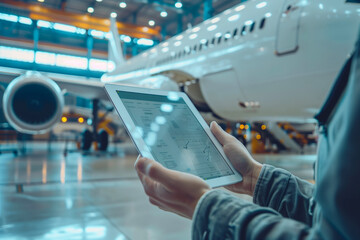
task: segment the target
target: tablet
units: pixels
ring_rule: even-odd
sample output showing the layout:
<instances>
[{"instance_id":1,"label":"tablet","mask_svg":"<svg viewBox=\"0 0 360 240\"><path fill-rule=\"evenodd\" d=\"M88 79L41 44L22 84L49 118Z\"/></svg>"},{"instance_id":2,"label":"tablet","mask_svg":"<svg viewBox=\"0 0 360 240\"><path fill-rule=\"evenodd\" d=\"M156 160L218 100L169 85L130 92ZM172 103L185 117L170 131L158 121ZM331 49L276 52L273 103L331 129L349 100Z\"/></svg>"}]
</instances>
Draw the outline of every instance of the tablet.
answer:
<instances>
[{"instance_id":1,"label":"tablet","mask_svg":"<svg viewBox=\"0 0 360 240\"><path fill-rule=\"evenodd\" d=\"M120 85L109 84L105 84L105 89L109 96L135 145L142 156L155 160L167 168L196 175L203 179L212 187L217 187L231 184L242 181L242 177L233 167L223 151L222 147L210 130L207 124L185 93L179 92L140 88Z\"/></svg>"}]
</instances>

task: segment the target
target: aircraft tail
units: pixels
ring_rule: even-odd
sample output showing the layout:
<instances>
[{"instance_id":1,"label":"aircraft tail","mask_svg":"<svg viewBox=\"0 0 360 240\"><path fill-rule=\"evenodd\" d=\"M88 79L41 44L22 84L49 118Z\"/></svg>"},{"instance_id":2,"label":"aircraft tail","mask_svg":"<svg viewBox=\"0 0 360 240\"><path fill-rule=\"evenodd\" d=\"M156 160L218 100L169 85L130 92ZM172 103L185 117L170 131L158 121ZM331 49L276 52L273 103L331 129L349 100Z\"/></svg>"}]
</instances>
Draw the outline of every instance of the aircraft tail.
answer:
<instances>
[{"instance_id":1,"label":"aircraft tail","mask_svg":"<svg viewBox=\"0 0 360 240\"><path fill-rule=\"evenodd\" d=\"M110 30L109 42L108 49L108 57L109 61L113 61L115 65L115 68L120 65L124 63L126 61L124 55L119 36L116 21L116 19L111 17L110 20L111 21Z\"/></svg>"}]
</instances>

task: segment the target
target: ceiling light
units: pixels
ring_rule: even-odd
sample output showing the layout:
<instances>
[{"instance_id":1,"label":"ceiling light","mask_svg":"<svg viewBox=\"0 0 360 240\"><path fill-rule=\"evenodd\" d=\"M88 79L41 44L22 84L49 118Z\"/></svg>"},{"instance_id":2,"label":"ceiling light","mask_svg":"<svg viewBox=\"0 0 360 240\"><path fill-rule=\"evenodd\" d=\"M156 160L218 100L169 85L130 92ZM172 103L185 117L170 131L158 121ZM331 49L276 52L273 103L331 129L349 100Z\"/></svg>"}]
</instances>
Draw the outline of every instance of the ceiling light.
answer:
<instances>
[{"instance_id":1,"label":"ceiling light","mask_svg":"<svg viewBox=\"0 0 360 240\"><path fill-rule=\"evenodd\" d=\"M220 21L220 19L221 18L217 17L213 19L212 18L211 23L216 23Z\"/></svg>"},{"instance_id":2,"label":"ceiling light","mask_svg":"<svg viewBox=\"0 0 360 240\"><path fill-rule=\"evenodd\" d=\"M258 4L257 3L256 8L262 8L266 6L268 4L266 2L262 2Z\"/></svg>"},{"instance_id":3,"label":"ceiling light","mask_svg":"<svg viewBox=\"0 0 360 240\"><path fill-rule=\"evenodd\" d=\"M241 5L237 7L236 6L235 11L240 11L244 9L245 7L245 5Z\"/></svg>"},{"instance_id":4,"label":"ceiling light","mask_svg":"<svg viewBox=\"0 0 360 240\"><path fill-rule=\"evenodd\" d=\"M178 8L182 8L182 3L179 1L175 3L175 7Z\"/></svg>"},{"instance_id":5,"label":"ceiling light","mask_svg":"<svg viewBox=\"0 0 360 240\"><path fill-rule=\"evenodd\" d=\"M163 17L167 17L168 13L167 12L163 10L162 12L161 10L160 16Z\"/></svg>"},{"instance_id":6,"label":"ceiling light","mask_svg":"<svg viewBox=\"0 0 360 240\"><path fill-rule=\"evenodd\" d=\"M87 10L88 13L93 13L94 12L94 8L92 7L88 7Z\"/></svg>"},{"instance_id":7,"label":"ceiling light","mask_svg":"<svg viewBox=\"0 0 360 240\"><path fill-rule=\"evenodd\" d=\"M153 20L149 20L148 24L151 26L154 26L155 25L155 21Z\"/></svg>"},{"instance_id":8,"label":"ceiling light","mask_svg":"<svg viewBox=\"0 0 360 240\"><path fill-rule=\"evenodd\" d=\"M98 2L102 2L102 0L95 0Z\"/></svg>"},{"instance_id":9,"label":"ceiling light","mask_svg":"<svg viewBox=\"0 0 360 240\"><path fill-rule=\"evenodd\" d=\"M44 2L44 0L38 0L38 2Z\"/></svg>"},{"instance_id":10,"label":"ceiling light","mask_svg":"<svg viewBox=\"0 0 360 240\"><path fill-rule=\"evenodd\" d=\"M113 12L109 15L113 18L116 18L117 17L117 13L115 12Z\"/></svg>"},{"instance_id":11,"label":"ceiling light","mask_svg":"<svg viewBox=\"0 0 360 240\"><path fill-rule=\"evenodd\" d=\"M119 5L121 8L126 8L127 4L124 2L120 2Z\"/></svg>"}]
</instances>

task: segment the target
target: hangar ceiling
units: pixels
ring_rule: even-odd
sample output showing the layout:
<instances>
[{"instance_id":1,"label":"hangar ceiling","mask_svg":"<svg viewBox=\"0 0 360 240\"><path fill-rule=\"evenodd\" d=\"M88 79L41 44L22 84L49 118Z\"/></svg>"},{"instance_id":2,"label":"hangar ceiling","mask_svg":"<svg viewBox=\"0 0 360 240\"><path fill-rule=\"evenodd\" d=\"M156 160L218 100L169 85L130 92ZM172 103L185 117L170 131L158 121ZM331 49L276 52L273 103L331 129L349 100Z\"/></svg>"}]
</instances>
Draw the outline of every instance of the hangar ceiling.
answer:
<instances>
[{"instance_id":1,"label":"hangar ceiling","mask_svg":"<svg viewBox=\"0 0 360 240\"><path fill-rule=\"evenodd\" d=\"M213 12L214 15L227 9L241 2L240 0L181 0L182 6L181 8L176 8L174 4L180 0L43 0L38 1L34 0L23 0L21 1L8 1L11 2L22 2L30 4L37 4L48 8L62 10L68 13L87 14L100 18L108 18L113 11L117 14L117 21L127 23L145 26L148 26L150 20L155 21L155 26L159 26L164 29L163 35L172 36L176 34L179 30L179 24L182 24L182 30L186 29L188 24L195 25L203 21L204 9L204 3L212 4ZM165 10L167 13L167 17L161 17L160 13ZM87 13L88 6L94 9L93 13ZM126 3L126 7L122 9L119 5L121 2Z\"/></svg>"}]
</instances>

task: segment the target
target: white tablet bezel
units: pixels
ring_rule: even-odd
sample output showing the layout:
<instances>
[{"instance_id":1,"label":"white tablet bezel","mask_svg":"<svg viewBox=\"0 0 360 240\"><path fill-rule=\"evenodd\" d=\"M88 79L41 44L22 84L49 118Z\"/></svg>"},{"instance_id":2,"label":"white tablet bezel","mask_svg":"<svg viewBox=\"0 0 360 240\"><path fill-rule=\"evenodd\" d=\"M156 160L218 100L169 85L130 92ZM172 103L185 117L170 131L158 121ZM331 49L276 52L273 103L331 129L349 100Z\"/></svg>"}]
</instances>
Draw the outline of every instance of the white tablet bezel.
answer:
<instances>
[{"instance_id":1,"label":"white tablet bezel","mask_svg":"<svg viewBox=\"0 0 360 240\"><path fill-rule=\"evenodd\" d=\"M156 160L152 155L150 150L141 136L136 127L134 123L126 109L120 97L116 91L125 91L138 93L168 96L169 91L136 87L112 84L105 84L105 88L107 93L119 115L126 129L139 152L143 156L152 159ZM217 141L216 137L212 134L210 128L186 94L182 92L173 92L183 99L198 121L210 139L213 143L224 159L226 163L234 173L233 175L219 177L212 179L204 180L212 187L218 187L227 185L235 183L242 181L242 176L234 168L226 156L222 148L221 144Z\"/></svg>"}]
</instances>

